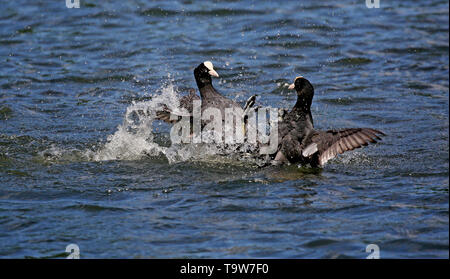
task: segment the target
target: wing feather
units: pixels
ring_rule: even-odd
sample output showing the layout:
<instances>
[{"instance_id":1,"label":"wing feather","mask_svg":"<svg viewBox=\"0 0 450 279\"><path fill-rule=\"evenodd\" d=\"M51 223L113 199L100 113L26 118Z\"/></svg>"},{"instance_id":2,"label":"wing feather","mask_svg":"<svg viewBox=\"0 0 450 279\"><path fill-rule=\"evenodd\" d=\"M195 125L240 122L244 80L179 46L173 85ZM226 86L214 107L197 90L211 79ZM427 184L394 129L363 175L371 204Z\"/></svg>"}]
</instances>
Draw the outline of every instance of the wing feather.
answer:
<instances>
[{"instance_id":1,"label":"wing feather","mask_svg":"<svg viewBox=\"0 0 450 279\"><path fill-rule=\"evenodd\" d=\"M317 143L318 149L318 160L320 165L322 166L331 159L342 153L366 146L370 143L375 143L379 140L381 140L381 136L385 135L383 132L369 128L350 128L352 129L331 130L324 132L320 132L312 138L312 142Z\"/></svg>"}]
</instances>

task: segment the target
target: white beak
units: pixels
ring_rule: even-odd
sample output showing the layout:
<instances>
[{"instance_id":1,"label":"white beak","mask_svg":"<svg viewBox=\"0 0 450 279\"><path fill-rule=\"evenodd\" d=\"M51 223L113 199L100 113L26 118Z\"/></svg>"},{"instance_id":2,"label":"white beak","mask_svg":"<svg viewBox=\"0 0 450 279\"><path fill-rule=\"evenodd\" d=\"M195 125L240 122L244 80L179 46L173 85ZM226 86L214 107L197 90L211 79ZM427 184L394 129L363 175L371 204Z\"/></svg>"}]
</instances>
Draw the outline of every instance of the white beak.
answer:
<instances>
[{"instance_id":1,"label":"white beak","mask_svg":"<svg viewBox=\"0 0 450 279\"><path fill-rule=\"evenodd\" d=\"M288 89L291 90L295 88L295 83L291 83L293 84L289 85Z\"/></svg>"},{"instance_id":2,"label":"white beak","mask_svg":"<svg viewBox=\"0 0 450 279\"><path fill-rule=\"evenodd\" d=\"M219 77L218 73L214 70L210 70L208 73L212 76L217 77Z\"/></svg>"}]
</instances>

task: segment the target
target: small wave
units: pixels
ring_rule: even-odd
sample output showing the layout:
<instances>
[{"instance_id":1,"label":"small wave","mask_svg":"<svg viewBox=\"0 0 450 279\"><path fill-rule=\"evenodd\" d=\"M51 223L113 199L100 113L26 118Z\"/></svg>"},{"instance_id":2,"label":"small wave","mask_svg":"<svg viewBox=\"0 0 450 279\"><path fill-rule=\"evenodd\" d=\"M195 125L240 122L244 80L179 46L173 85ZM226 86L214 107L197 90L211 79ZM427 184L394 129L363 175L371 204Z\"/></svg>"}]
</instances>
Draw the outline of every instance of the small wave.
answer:
<instances>
[{"instance_id":1,"label":"small wave","mask_svg":"<svg viewBox=\"0 0 450 279\"><path fill-rule=\"evenodd\" d=\"M18 40L11 40L3 39L5 40L0 40L0 45L11 45L24 43L26 41Z\"/></svg>"},{"instance_id":2,"label":"small wave","mask_svg":"<svg viewBox=\"0 0 450 279\"><path fill-rule=\"evenodd\" d=\"M345 105L343 106L358 104L363 104L367 103L368 104L372 104L383 103L386 99L381 97L379 98L367 97L356 97L346 96L348 97L330 98L324 98L320 99L320 102L333 105ZM347 89L344 91L352 91L352 89ZM364 88L362 87L355 87L358 88Z\"/></svg>"},{"instance_id":3,"label":"small wave","mask_svg":"<svg viewBox=\"0 0 450 279\"><path fill-rule=\"evenodd\" d=\"M6 106L0 106L0 120L6 120L12 117L13 113L13 111L10 107L5 105Z\"/></svg>"},{"instance_id":4,"label":"small wave","mask_svg":"<svg viewBox=\"0 0 450 279\"><path fill-rule=\"evenodd\" d=\"M150 8L138 13L143 16L162 17L181 15L188 16L228 16L251 15L258 15L265 14L265 11L254 10L238 9L217 9L209 10L187 11L171 10L159 8Z\"/></svg>"},{"instance_id":5,"label":"small wave","mask_svg":"<svg viewBox=\"0 0 450 279\"><path fill-rule=\"evenodd\" d=\"M356 65L360 65L367 64L372 62L372 60L367 58L361 57L355 57L351 58L343 58L330 63L331 66L339 66Z\"/></svg>"}]
</instances>

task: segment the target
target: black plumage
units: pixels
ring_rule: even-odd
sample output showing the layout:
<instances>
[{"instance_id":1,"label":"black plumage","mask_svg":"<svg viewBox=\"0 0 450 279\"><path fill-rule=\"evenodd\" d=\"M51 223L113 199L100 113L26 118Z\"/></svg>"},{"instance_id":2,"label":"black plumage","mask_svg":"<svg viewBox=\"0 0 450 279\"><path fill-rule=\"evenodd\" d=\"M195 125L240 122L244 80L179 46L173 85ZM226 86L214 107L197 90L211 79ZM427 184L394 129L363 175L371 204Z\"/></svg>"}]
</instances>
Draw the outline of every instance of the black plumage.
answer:
<instances>
[{"instance_id":1,"label":"black plumage","mask_svg":"<svg viewBox=\"0 0 450 279\"><path fill-rule=\"evenodd\" d=\"M216 76L218 77L217 73L213 70L211 62L204 62L199 65L194 71L194 75L200 94L202 101L202 111L210 107L219 108L224 116L224 109L233 107L242 108L239 104L232 100L222 95L216 90L212 84L212 76Z\"/></svg>"},{"instance_id":2,"label":"black plumage","mask_svg":"<svg viewBox=\"0 0 450 279\"><path fill-rule=\"evenodd\" d=\"M193 110L193 101L201 99L201 110L202 112L209 108L216 108L220 110L222 114L222 119L224 120L226 108L242 108L238 103L220 94L214 87L212 83L212 77L219 77L216 71L215 71L211 62L205 61L197 66L194 70L194 76L201 96L196 95L194 89L189 89L189 95L183 96L180 100L180 108L186 109L188 113L188 116L192 116ZM173 111L164 105L162 109L156 113L156 119L162 120L171 123L178 121L183 115L180 114ZM244 106L244 110L249 110L254 104L256 95L254 95L249 98ZM170 114L180 115L174 120L170 120Z\"/></svg>"},{"instance_id":3,"label":"black plumage","mask_svg":"<svg viewBox=\"0 0 450 279\"><path fill-rule=\"evenodd\" d=\"M187 113L186 116L190 116L192 115L193 107L193 101L198 100L200 100L200 97L196 94L196 90L193 88L189 88L188 90L189 94L184 96L180 98L179 107L179 108L184 109L188 112ZM156 119L166 121L164 122L173 123L179 121L180 119L183 115L179 112L177 112L178 117L174 117L171 119L171 115L172 111L167 105L163 104L162 109L156 112Z\"/></svg>"},{"instance_id":4,"label":"black plumage","mask_svg":"<svg viewBox=\"0 0 450 279\"><path fill-rule=\"evenodd\" d=\"M279 126L279 144L274 163L288 162L292 163L309 164L314 167L318 166L322 166L329 160L346 151L352 150L381 140L380 136L385 135L383 132L369 128L349 128L336 130L320 131L314 129L313 120L311 112L311 106L314 94L314 89L311 83L306 79L302 77L297 77L294 83L288 88L292 89L295 88L297 95L297 101L292 110L285 115Z\"/></svg>"}]
</instances>

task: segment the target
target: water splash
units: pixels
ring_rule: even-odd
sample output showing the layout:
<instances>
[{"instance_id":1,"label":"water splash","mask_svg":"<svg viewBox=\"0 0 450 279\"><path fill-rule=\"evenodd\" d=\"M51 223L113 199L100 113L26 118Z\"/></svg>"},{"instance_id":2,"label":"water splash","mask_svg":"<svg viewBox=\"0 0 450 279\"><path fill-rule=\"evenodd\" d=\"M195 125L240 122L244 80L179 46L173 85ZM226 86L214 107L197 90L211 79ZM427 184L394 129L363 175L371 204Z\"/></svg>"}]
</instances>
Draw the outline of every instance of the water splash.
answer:
<instances>
[{"instance_id":1,"label":"water splash","mask_svg":"<svg viewBox=\"0 0 450 279\"><path fill-rule=\"evenodd\" d=\"M157 156L166 154L168 148L161 145L154 141L153 124L155 120L156 111L162 108L163 103L168 106L178 106L179 102L179 97L172 83L170 82L161 88L158 93L152 96L152 100L140 102L133 102L126 110L123 123L119 125L115 133L107 137L107 142L96 151L87 151L87 156L94 161L119 160L136 160L141 159L146 156Z\"/></svg>"},{"instance_id":2,"label":"water splash","mask_svg":"<svg viewBox=\"0 0 450 279\"><path fill-rule=\"evenodd\" d=\"M233 157L238 160L247 160L251 157L249 151L250 147L237 144L233 145L199 144L172 144L167 147L156 141L153 129L156 113L164 104L173 111L177 111L179 106L180 96L170 80L167 84L163 85L157 94L153 95L151 100L140 102L133 102L127 109L125 114L123 123L118 126L115 133L107 137L107 141L95 151L87 150L85 155L92 161L121 160L138 160L147 157L153 157L162 156L166 158L169 163L174 163L192 160L197 160L213 162L220 161L220 157L225 160L225 157Z\"/></svg>"},{"instance_id":3,"label":"water splash","mask_svg":"<svg viewBox=\"0 0 450 279\"><path fill-rule=\"evenodd\" d=\"M115 132L107 137L105 143L98 143L84 150L60 148L54 144L40 153L38 157L48 163L58 163L82 161L138 160L150 157L164 157L170 164L188 161L201 161L211 163L253 164L261 166L266 165L268 158L260 155L254 144L247 143L239 144L208 144L204 143L196 144L171 144L154 133L153 126L160 120L156 120L156 112L161 110L164 105L174 112L179 111L180 96L169 77L169 81L164 84L148 101L133 102L127 107L123 121L117 128Z\"/></svg>"}]
</instances>

